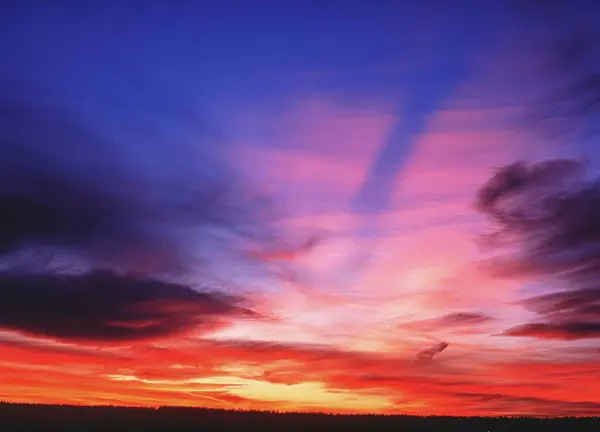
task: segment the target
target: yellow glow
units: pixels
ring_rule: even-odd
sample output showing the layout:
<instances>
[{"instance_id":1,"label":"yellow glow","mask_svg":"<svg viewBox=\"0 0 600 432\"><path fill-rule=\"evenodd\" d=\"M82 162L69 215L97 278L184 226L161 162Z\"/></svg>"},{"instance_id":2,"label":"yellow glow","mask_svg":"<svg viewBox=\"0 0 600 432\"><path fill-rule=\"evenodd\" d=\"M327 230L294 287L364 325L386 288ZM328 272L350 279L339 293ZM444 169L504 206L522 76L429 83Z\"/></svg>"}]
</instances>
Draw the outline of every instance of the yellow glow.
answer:
<instances>
[{"instance_id":1,"label":"yellow glow","mask_svg":"<svg viewBox=\"0 0 600 432\"><path fill-rule=\"evenodd\" d=\"M216 371L228 373L246 377L258 377L262 376L263 372L263 368L255 364L250 363L238 362L233 363L229 363L215 368Z\"/></svg>"},{"instance_id":2,"label":"yellow glow","mask_svg":"<svg viewBox=\"0 0 600 432\"><path fill-rule=\"evenodd\" d=\"M357 409L380 409L390 407L393 405L387 398L379 396L364 395L356 394L346 391L336 391L328 389L320 382L307 382L290 385L286 384L272 383L264 381L253 380L247 382L246 385L230 389L229 392L236 395L247 398L269 402L286 402L334 408L348 409L352 408Z\"/></svg>"},{"instance_id":3,"label":"yellow glow","mask_svg":"<svg viewBox=\"0 0 600 432\"><path fill-rule=\"evenodd\" d=\"M151 380L139 378L134 376L118 375L109 375L110 379L120 381L137 381L152 385L155 390L189 393L195 391L189 384L215 385L215 390L219 388L226 393L253 400L267 402L280 402L335 409L347 409L372 410L389 408L395 405L388 398L376 395L367 395L343 390L327 389L322 382L306 382L294 384L282 384L253 379L247 379L234 376L218 376L180 380ZM204 387L197 391L208 392L212 390Z\"/></svg>"}]
</instances>

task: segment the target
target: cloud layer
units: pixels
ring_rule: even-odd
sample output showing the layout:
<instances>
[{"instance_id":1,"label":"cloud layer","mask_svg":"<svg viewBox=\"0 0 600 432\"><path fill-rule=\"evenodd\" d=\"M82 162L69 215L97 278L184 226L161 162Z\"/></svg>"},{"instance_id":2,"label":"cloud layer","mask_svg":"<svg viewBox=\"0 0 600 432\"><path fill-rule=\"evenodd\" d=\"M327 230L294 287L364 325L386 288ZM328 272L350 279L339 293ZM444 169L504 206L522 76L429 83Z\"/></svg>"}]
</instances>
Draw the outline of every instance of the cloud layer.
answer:
<instances>
[{"instance_id":1,"label":"cloud layer","mask_svg":"<svg viewBox=\"0 0 600 432\"><path fill-rule=\"evenodd\" d=\"M469 13L456 5L394 6L298 9L286 3L266 10L252 4L233 22L229 10L161 6L133 16L119 7L72 9L77 19L54 4L35 14L28 7L12 9L1 29L0 49L6 60L0 83L0 400L62 403L169 404L306 411L473 415L531 414L542 415L600 414L598 314L599 180L580 161L554 155L548 146L513 125L530 84L508 89L507 75L518 77L537 58L509 59L484 46L504 13L501 3L480 7L469 1ZM293 38L292 28L312 31ZM493 229L481 242L478 234Z\"/></svg>"},{"instance_id":2,"label":"cloud layer","mask_svg":"<svg viewBox=\"0 0 600 432\"><path fill-rule=\"evenodd\" d=\"M547 339L574 340L600 337L600 292L596 286L600 271L598 264L600 256L600 226L597 222L600 215L600 191L598 179L585 176L583 163L575 160L552 160L536 164L517 163L501 169L480 191L477 205L496 225L498 229L493 235L493 244L509 245L516 249L514 256L499 259L489 265L491 270L504 277L527 276L552 278L557 284L559 291L530 298L523 301L524 306L536 313L543 321L519 325L503 333L512 336L527 336Z\"/></svg>"},{"instance_id":3,"label":"cloud layer","mask_svg":"<svg viewBox=\"0 0 600 432\"><path fill-rule=\"evenodd\" d=\"M240 299L215 292L200 292L184 286L135 276L119 275L109 271L99 272L78 275L35 274L31 275L0 273L0 328L37 336L61 340L95 344L131 342L176 336L196 331L212 331L233 317L256 316L249 310L239 305Z\"/></svg>"}]
</instances>

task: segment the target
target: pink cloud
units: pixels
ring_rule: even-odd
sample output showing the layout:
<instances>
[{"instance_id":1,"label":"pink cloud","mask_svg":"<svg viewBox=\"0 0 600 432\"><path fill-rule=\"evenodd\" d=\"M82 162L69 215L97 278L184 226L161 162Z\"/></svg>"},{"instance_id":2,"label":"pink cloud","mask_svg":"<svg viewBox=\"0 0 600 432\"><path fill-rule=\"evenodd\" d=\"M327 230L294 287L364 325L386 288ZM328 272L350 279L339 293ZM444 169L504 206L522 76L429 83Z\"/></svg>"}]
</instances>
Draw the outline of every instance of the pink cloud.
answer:
<instances>
[{"instance_id":1,"label":"pink cloud","mask_svg":"<svg viewBox=\"0 0 600 432\"><path fill-rule=\"evenodd\" d=\"M409 196L427 195L442 198L446 196L458 196L469 199L473 196L479 185L489 177L492 169L518 159L535 154L527 137L515 130L502 129L498 126L485 128L488 130L473 130L467 127L451 129L443 123L453 122L452 117L472 116L470 121L463 119L464 124L475 124L474 129L481 128L482 116L487 123L493 124L493 114L499 115L498 123L502 123L502 115L492 111L485 114L476 111L456 113L451 111L447 113L442 111L435 116L431 123L430 129L419 138L398 181L396 199L400 203Z\"/></svg>"},{"instance_id":2,"label":"pink cloud","mask_svg":"<svg viewBox=\"0 0 600 432\"><path fill-rule=\"evenodd\" d=\"M249 127L261 130L257 134L264 138L243 141L235 150L235 157L241 169L271 183L274 188L285 193L310 191L307 196L317 200L319 193L332 192L341 200L348 199L359 186L374 156L386 139L397 118L386 106L381 104L366 108L353 108L329 101L323 97L310 97L292 104L274 116L265 112L263 117L255 112L250 116L241 116L239 123L242 130ZM260 126L248 126L249 121Z\"/></svg>"}]
</instances>

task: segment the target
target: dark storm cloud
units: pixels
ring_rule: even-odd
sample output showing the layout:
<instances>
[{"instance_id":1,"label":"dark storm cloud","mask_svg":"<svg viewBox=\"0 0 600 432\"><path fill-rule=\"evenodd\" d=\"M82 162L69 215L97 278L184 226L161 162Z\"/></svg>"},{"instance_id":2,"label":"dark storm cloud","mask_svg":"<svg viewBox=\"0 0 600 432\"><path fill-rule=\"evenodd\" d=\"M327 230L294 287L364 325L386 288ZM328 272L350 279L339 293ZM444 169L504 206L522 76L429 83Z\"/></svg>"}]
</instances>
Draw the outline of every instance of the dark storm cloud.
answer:
<instances>
[{"instance_id":1,"label":"dark storm cloud","mask_svg":"<svg viewBox=\"0 0 600 432\"><path fill-rule=\"evenodd\" d=\"M539 321L508 329L504 334L514 336L529 336L550 339L569 339L600 338L600 291L598 283L600 279L600 180L595 178L585 178L582 163L570 160L553 160L537 164L516 163L502 169L487 183L482 187L478 195L477 207L488 216L498 230L490 236L490 244L512 247L515 253L511 256L496 258L485 265L497 275L505 277L549 277L562 284L562 291L523 300L523 305L541 316Z\"/></svg>"},{"instance_id":2,"label":"dark storm cloud","mask_svg":"<svg viewBox=\"0 0 600 432\"><path fill-rule=\"evenodd\" d=\"M161 338L180 334L195 330L212 330L235 317L256 317L255 313L244 307L240 298L214 292L199 292L182 285L129 275L121 275L107 270L80 275L31 275L4 273L0 275L0 328L36 336L85 343L118 343Z\"/></svg>"}]
</instances>

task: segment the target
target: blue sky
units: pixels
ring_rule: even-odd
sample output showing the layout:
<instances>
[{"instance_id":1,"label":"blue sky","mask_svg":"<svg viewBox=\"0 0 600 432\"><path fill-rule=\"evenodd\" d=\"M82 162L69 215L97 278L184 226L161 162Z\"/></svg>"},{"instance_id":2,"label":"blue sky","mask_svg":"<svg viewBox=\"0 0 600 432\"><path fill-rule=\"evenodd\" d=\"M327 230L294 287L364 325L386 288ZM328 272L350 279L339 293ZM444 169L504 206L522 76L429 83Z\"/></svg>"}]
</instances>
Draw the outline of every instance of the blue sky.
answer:
<instances>
[{"instance_id":1,"label":"blue sky","mask_svg":"<svg viewBox=\"0 0 600 432\"><path fill-rule=\"evenodd\" d=\"M473 1L443 2L309 2L266 2L259 6L242 1L207 4L195 2L148 2L142 7L132 2L106 2L94 4L65 1L59 5L39 2L34 7L17 2L6 7L3 29L4 78L33 82L44 87L55 104L66 105L95 126L116 139L120 146L139 147L135 152L137 158L163 160L158 145L151 151L145 142L160 140L157 131L185 142L198 138L221 142L215 136L242 138L231 121L235 112L259 102L262 110L279 111L290 99L308 92L324 92L350 99L384 98L401 109L395 97L407 98L405 109L411 117L408 123L395 129L390 140L382 149L357 199L368 206L385 206L386 196L377 197L376 189L387 190L390 185L371 185L372 181L384 183L398 170L413 138L425 125L427 116L452 95L457 86L469 79L473 62L490 41L501 24L499 8ZM193 131L179 113L191 112L206 125L193 125Z\"/></svg>"}]
</instances>

